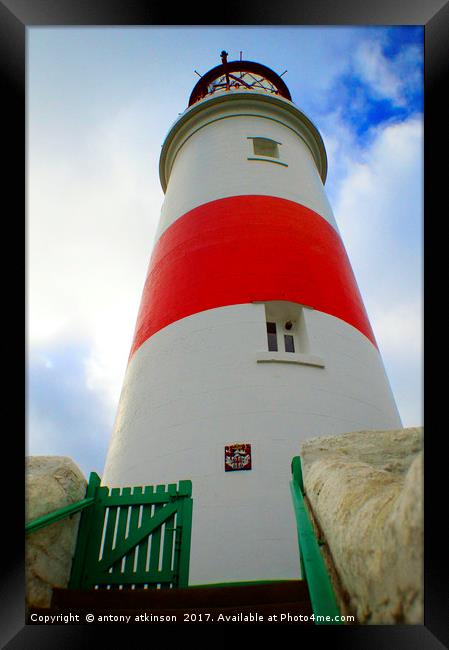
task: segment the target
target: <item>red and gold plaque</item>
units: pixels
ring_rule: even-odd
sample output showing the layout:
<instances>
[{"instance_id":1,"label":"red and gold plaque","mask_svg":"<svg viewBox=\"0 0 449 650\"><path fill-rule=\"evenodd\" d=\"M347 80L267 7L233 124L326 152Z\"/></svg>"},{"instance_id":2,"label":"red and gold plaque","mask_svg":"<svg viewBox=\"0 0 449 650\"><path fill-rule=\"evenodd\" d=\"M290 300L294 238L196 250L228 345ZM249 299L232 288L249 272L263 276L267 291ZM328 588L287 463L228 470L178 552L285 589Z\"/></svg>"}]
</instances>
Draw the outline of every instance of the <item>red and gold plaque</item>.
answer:
<instances>
[{"instance_id":1,"label":"red and gold plaque","mask_svg":"<svg viewBox=\"0 0 449 650\"><path fill-rule=\"evenodd\" d=\"M251 470L251 444L239 444L225 445L225 471Z\"/></svg>"}]
</instances>

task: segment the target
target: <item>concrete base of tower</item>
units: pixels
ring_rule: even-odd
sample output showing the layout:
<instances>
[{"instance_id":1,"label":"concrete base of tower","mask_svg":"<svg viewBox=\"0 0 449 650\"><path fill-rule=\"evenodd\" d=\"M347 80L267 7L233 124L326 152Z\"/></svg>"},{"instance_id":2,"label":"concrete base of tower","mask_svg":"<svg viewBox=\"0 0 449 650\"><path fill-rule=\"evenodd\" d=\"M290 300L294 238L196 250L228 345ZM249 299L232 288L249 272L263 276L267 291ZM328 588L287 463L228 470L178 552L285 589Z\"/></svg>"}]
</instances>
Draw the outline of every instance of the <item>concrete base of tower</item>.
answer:
<instances>
[{"instance_id":1,"label":"concrete base of tower","mask_svg":"<svg viewBox=\"0 0 449 650\"><path fill-rule=\"evenodd\" d=\"M280 301L276 303L240 304L204 311L172 323L149 338L135 352L128 365L103 480L109 486L152 485L190 479L193 485L193 513L190 584L253 580L294 579L299 577L299 561L295 523L289 487L291 459L299 453L301 442L315 436L330 435L352 431L401 428L401 424L378 350L364 334L342 320L321 312ZM283 323L287 315L293 323L296 363L285 362L286 350L267 360L267 318ZM233 444L251 445L251 470L225 471L225 447ZM282 347L284 334L279 332L279 351Z\"/></svg>"}]
</instances>

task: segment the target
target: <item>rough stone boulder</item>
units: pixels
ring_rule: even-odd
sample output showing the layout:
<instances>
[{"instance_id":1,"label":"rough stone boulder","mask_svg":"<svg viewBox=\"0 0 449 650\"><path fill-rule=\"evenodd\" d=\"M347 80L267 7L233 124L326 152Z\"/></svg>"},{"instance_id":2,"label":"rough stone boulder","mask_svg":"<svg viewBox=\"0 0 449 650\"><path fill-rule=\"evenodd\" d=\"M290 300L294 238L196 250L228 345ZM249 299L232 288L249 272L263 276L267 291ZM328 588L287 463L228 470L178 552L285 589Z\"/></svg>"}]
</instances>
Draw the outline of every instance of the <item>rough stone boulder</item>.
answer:
<instances>
[{"instance_id":1,"label":"rough stone boulder","mask_svg":"<svg viewBox=\"0 0 449 650\"><path fill-rule=\"evenodd\" d=\"M66 587L70 576L72 560L75 547L80 515L77 513L34 532L28 534L26 538L26 600L28 607L46 607L50 604L53 587ZM30 521L50 512L83 499L86 491L86 479L74 461L67 457L57 457L36 456L26 458L26 522Z\"/></svg>"},{"instance_id":2,"label":"rough stone boulder","mask_svg":"<svg viewBox=\"0 0 449 650\"><path fill-rule=\"evenodd\" d=\"M356 614L358 622L368 624L423 624L423 434L422 427L387 431L363 431L313 439L303 443L301 453L305 490L313 515L323 534L344 592L349 598L349 610Z\"/></svg>"}]
</instances>

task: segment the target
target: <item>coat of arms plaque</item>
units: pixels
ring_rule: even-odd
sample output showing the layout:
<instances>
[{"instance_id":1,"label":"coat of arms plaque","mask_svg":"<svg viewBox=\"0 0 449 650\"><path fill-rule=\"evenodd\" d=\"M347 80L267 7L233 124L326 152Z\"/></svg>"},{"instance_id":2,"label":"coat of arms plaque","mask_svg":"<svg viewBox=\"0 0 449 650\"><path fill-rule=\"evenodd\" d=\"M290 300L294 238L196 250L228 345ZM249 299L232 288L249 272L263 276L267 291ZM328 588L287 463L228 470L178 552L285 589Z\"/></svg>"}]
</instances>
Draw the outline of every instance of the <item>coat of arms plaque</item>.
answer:
<instances>
[{"instance_id":1,"label":"coat of arms plaque","mask_svg":"<svg viewBox=\"0 0 449 650\"><path fill-rule=\"evenodd\" d=\"M240 443L240 444L225 445L225 471L251 470L251 444L244 444Z\"/></svg>"}]
</instances>

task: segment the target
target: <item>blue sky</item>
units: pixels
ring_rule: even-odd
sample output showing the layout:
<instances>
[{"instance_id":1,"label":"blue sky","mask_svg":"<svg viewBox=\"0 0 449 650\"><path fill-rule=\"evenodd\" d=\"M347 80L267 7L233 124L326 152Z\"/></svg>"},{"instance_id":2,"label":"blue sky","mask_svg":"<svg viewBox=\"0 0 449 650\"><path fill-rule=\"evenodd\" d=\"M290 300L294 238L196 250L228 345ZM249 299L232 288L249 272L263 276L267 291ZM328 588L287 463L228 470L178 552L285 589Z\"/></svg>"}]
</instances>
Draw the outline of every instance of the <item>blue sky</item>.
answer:
<instances>
[{"instance_id":1,"label":"blue sky","mask_svg":"<svg viewBox=\"0 0 449 650\"><path fill-rule=\"evenodd\" d=\"M171 124L185 108L198 77L220 62L219 53L225 48L231 61L242 57L262 63L283 75L295 103L314 121L323 136L330 164L326 188L375 332L404 426L422 425L422 385L423 33L422 27L213 27L27 28L27 195L28 407L27 454L70 455L85 473L102 471L133 334L140 298L163 198L158 176L158 161L162 143Z\"/></svg>"}]
</instances>

